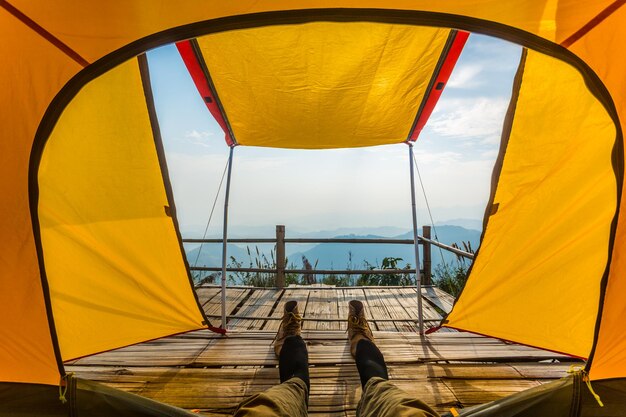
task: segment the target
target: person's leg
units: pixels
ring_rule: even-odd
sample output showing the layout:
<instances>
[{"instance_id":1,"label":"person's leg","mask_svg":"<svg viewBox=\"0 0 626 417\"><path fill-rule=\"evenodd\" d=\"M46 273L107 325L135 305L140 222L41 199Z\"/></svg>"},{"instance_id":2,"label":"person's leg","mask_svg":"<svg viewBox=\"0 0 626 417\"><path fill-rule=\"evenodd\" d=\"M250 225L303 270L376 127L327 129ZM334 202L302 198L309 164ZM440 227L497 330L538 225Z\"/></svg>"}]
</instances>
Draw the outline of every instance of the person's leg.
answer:
<instances>
[{"instance_id":1,"label":"person's leg","mask_svg":"<svg viewBox=\"0 0 626 417\"><path fill-rule=\"evenodd\" d=\"M357 407L357 417L436 417L440 416L434 410L421 400L410 396L407 393L396 386L391 381L378 377L372 377L366 384L360 401Z\"/></svg>"},{"instance_id":2,"label":"person's leg","mask_svg":"<svg viewBox=\"0 0 626 417\"><path fill-rule=\"evenodd\" d=\"M306 385L300 378L294 377L261 393L252 396L242 402L233 414L234 417L307 417L307 410L306 399L309 392Z\"/></svg>"},{"instance_id":3,"label":"person's leg","mask_svg":"<svg viewBox=\"0 0 626 417\"><path fill-rule=\"evenodd\" d=\"M308 351L305 343L300 335L286 337L279 355L279 365L280 383L284 382L294 377L299 378L304 381L309 391L310 388L310 383L308 365Z\"/></svg>"},{"instance_id":4,"label":"person's leg","mask_svg":"<svg viewBox=\"0 0 626 417\"><path fill-rule=\"evenodd\" d=\"M412 398L402 390L397 387L390 382L384 357L374 342L373 334L365 317L363 303L354 300L349 303L348 332L351 353L355 360L363 389L363 393L357 408L357 416L362 417L435 417L439 415L422 401Z\"/></svg>"},{"instance_id":5,"label":"person's leg","mask_svg":"<svg viewBox=\"0 0 626 417\"><path fill-rule=\"evenodd\" d=\"M365 339L361 339L357 343L354 357L363 389L372 377L378 377L387 380L389 379L388 373L384 358L377 346L370 340Z\"/></svg>"},{"instance_id":6,"label":"person's leg","mask_svg":"<svg viewBox=\"0 0 626 417\"><path fill-rule=\"evenodd\" d=\"M274 343L274 349L279 361L279 372L281 384L273 387L242 402L234 413L234 417L306 417L309 391L308 352L306 345L301 336L301 319L297 307L297 302L291 301L285 304L283 318Z\"/></svg>"},{"instance_id":7,"label":"person's leg","mask_svg":"<svg viewBox=\"0 0 626 417\"><path fill-rule=\"evenodd\" d=\"M373 334L366 318L362 302L355 300L349 301L348 330L348 336L350 343L351 354L355 359L361 381L363 389L371 377L379 377L385 379L389 379L384 358L382 354L373 341L374 339Z\"/></svg>"},{"instance_id":8,"label":"person's leg","mask_svg":"<svg viewBox=\"0 0 626 417\"><path fill-rule=\"evenodd\" d=\"M348 339L350 342L350 352L354 358L361 380L361 384L365 390L365 385L370 378L377 377L384 379L389 379L387 372L387 365L385 365L385 359L380 351L374 342L374 336L365 316L365 310L362 302L353 299L348 305Z\"/></svg>"}]
</instances>

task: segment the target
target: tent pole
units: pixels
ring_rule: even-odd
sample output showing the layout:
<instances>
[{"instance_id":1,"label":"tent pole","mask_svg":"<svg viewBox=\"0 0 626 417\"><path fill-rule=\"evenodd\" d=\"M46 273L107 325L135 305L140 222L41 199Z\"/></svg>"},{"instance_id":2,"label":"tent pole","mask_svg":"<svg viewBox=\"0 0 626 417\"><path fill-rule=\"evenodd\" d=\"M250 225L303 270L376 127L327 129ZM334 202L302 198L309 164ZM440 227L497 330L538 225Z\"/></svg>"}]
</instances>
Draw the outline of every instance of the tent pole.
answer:
<instances>
[{"instance_id":1,"label":"tent pole","mask_svg":"<svg viewBox=\"0 0 626 417\"><path fill-rule=\"evenodd\" d=\"M413 159L413 147L412 143L408 142L409 150L410 176L411 184L412 217L415 257L416 285L418 310L419 334L424 335L423 314L421 288L420 260L419 251L419 245L417 223L416 207L415 188L415 184Z\"/></svg>"},{"instance_id":2,"label":"tent pole","mask_svg":"<svg viewBox=\"0 0 626 417\"><path fill-rule=\"evenodd\" d=\"M225 196L224 205L223 229L222 261L221 292L221 310L222 322L221 327L225 330L227 329L226 306L226 283L227 275L226 277L227 259L227 240L228 218L228 209L230 190L234 146L231 146L229 151L228 168Z\"/></svg>"}]
</instances>

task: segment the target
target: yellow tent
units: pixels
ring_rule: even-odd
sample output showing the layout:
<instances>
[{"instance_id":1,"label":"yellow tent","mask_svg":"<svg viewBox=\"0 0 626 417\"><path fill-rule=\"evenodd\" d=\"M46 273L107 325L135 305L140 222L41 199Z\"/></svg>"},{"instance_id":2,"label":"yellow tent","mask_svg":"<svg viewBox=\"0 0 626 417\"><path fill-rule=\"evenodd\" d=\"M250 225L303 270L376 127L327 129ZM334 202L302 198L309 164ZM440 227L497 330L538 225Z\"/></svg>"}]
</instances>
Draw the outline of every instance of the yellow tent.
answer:
<instances>
[{"instance_id":1,"label":"yellow tent","mask_svg":"<svg viewBox=\"0 0 626 417\"><path fill-rule=\"evenodd\" d=\"M623 122L626 118L626 54L621 44L626 37L626 10L623 0L582 2L549 0L500 2L494 0L408 1L325 1L322 6L313 1L149 2L136 0L99 2L0 0L0 48L6 63L0 67L0 189L5 197L0 210L0 341L0 381L58 385L66 360L209 325L192 290L184 258L153 105L144 52L163 44L178 42L181 53L193 53L214 96L204 95L207 104L221 119L229 144L306 148L352 147L414 140L428 115L428 101L442 63L458 32L484 33L518 43L526 48L517 74L494 176L482 243L467 285L444 325L590 359L587 366L593 380L626 377L626 304L622 296L626 291L626 225L620 211L623 176ZM310 62L306 50L316 51Z\"/></svg>"}]
</instances>

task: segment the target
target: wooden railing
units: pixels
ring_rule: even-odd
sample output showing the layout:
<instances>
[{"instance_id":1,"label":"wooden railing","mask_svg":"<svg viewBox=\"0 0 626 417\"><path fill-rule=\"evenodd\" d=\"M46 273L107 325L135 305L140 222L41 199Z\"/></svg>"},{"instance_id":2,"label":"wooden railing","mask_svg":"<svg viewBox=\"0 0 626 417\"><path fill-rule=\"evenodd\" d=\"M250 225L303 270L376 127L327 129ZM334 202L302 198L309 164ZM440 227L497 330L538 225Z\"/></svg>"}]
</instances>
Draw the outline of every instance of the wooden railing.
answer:
<instances>
[{"instance_id":1,"label":"wooden railing","mask_svg":"<svg viewBox=\"0 0 626 417\"><path fill-rule=\"evenodd\" d=\"M275 244L276 248L276 268L227 268L226 272L261 273L276 273L276 287L284 288L286 274L298 274L323 275L336 274L340 275L407 274L413 272L406 269L345 269L341 270L315 269L290 269L286 268L285 244L307 244L314 243L318 244L333 243L356 244L391 244L414 245L414 239L364 238L285 238L285 225L276 225L276 238L243 238L227 239L227 243L242 243ZM462 257L473 259L474 255L451 246L440 243L431 239L431 226L423 226L423 236L418 236L418 244L423 246L423 267L421 271L423 285L432 285L431 246L436 246ZM222 243L223 239L198 239L188 238L183 240L184 243ZM198 271L221 272L223 267L190 266L191 271Z\"/></svg>"}]
</instances>

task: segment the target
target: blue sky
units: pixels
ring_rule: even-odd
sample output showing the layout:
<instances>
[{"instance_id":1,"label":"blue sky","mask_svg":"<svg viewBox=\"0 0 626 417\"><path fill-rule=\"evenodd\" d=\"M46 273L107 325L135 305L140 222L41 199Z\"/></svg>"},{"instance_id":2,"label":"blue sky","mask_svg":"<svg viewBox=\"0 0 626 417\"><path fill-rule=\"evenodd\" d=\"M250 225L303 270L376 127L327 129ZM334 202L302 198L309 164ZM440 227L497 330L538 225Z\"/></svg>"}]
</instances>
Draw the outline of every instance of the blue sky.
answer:
<instances>
[{"instance_id":1,"label":"blue sky","mask_svg":"<svg viewBox=\"0 0 626 417\"><path fill-rule=\"evenodd\" d=\"M302 231L331 230L336 228L392 226L411 229L408 150L405 144L366 148L315 151L241 147L235 149L229 220L235 229L271 229L276 224L286 224L288 229ZM481 219L489 194L490 176L498 149L501 128L521 50L517 45L480 35L471 35L440 101L415 146L416 156L435 222L460 218ZM223 133L204 105L174 46L170 45L150 51L148 55L157 110L182 231L185 236L196 235L204 229L228 155ZM222 193L208 234L219 234L222 217ZM421 191L418 185L418 223L430 224Z\"/></svg>"}]
</instances>

